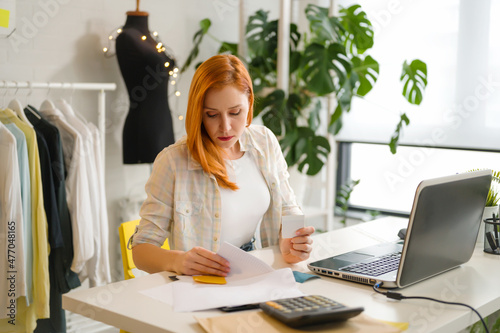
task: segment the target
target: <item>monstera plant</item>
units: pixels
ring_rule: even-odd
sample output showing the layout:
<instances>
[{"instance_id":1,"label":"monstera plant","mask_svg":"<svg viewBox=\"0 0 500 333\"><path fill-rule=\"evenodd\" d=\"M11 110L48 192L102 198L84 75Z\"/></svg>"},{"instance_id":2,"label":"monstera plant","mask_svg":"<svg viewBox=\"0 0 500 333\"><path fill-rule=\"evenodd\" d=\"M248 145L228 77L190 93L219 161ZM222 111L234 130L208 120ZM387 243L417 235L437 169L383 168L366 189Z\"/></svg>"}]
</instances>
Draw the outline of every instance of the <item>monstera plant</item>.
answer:
<instances>
[{"instance_id":1,"label":"monstera plant","mask_svg":"<svg viewBox=\"0 0 500 333\"><path fill-rule=\"evenodd\" d=\"M373 28L366 14L358 4L340 10L338 17L328 15L328 9L311 4L306 7L305 12L309 25L307 33L300 33L296 24L290 24L290 58L288 94L276 88L277 78L277 62L278 20L269 20L267 11L261 10L250 16L246 28L247 55L243 56L238 54L237 44L219 41L208 32L212 22L207 18L200 22L201 29L197 31L193 39L193 48L181 71L187 70L198 54L200 44L207 35L222 44L218 53L230 53L238 56L247 64L253 83L256 96L255 115L261 117L264 124L274 132L279 139L288 165L297 165L299 170L313 176L321 170L330 151L330 146L326 136L319 133L322 105L320 97L333 94L337 102L334 110L329 110L328 131L336 135L342 127L342 116L351 110L351 102L354 97L363 97L371 91L379 75L379 63L367 53L374 45ZM427 73L426 64L419 60L414 60L410 63L404 62L400 79L403 85L402 93L411 104L420 104L427 82ZM410 123L406 114L401 114L401 118L390 141L391 152L395 153L402 127Z\"/></svg>"}]
</instances>

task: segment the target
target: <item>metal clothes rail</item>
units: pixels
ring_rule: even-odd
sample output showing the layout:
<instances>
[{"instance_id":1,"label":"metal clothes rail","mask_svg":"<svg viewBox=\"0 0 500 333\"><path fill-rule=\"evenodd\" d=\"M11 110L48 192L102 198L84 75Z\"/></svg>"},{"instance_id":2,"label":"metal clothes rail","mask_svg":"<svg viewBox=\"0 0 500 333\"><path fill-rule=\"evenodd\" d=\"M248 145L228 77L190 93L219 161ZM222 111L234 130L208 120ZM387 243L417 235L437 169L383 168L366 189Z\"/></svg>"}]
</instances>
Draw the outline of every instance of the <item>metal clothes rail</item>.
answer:
<instances>
[{"instance_id":1,"label":"metal clothes rail","mask_svg":"<svg viewBox=\"0 0 500 333\"><path fill-rule=\"evenodd\" d=\"M86 82L82 83L72 83L50 82L35 82L25 81L21 82L13 81L2 81L0 84L0 88L7 89L50 89L80 90L94 91L98 91L98 128L100 133L103 158L103 162L105 155L105 120L106 110L105 103L106 91L112 91L116 90L116 83L90 83Z\"/></svg>"}]
</instances>

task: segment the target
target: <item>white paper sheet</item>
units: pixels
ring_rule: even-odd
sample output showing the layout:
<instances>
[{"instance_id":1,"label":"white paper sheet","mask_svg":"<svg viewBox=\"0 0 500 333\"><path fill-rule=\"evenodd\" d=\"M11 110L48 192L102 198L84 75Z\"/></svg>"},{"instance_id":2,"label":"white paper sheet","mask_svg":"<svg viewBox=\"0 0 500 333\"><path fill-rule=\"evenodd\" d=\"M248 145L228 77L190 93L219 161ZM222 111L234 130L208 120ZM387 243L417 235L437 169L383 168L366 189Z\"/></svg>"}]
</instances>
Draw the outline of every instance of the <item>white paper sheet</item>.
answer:
<instances>
[{"instance_id":1,"label":"white paper sheet","mask_svg":"<svg viewBox=\"0 0 500 333\"><path fill-rule=\"evenodd\" d=\"M226 306L231 306L262 302L270 300L305 295L298 289L291 268L276 270L257 258L225 242L218 253L229 261L231 265L231 272L226 278L226 285L202 284L194 282L190 276L178 276L179 280L171 283L141 291L142 294L172 306L176 312L196 311Z\"/></svg>"},{"instance_id":2,"label":"white paper sheet","mask_svg":"<svg viewBox=\"0 0 500 333\"><path fill-rule=\"evenodd\" d=\"M297 287L290 267L278 270L245 279L228 281L226 285L201 284L193 282L186 282L176 281L172 287L174 304L173 307L175 312L183 312L210 309L225 306L231 306L263 302L270 300L304 295Z\"/></svg>"},{"instance_id":3,"label":"white paper sheet","mask_svg":"<svg viewBox=\"0 0 500 333\"><path fill-rule=\"evenodd\" d=\"M227 281L230 281L239 279L243 279L274 271L274 269L263 261L248 253L226 242L224 242L221 246L217 254L221 256L230 262L230 272L226 278Z\"/></svg>"}]
</instances>

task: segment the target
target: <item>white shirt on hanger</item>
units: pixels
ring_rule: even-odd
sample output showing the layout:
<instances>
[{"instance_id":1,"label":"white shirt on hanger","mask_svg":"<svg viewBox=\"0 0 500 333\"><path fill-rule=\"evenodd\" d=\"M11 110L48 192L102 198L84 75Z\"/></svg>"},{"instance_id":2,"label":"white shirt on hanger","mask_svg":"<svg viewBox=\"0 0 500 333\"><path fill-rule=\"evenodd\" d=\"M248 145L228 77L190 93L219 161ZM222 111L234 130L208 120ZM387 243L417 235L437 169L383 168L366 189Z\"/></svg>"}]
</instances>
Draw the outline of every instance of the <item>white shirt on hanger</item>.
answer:
<instances>
[{"instance_id":1,"label":"white shirt on hanger","mask_svg":"<svg viewBox=\"0 0 500 333\"><path fill-rule=\"evenodd\" d=\"M22 206L20 181L16 139L12 133L0 122L0 160L3 161L0 165L0 241L1 246L0 255L0 319L8 318L11 313L16 314L17 312L15 300L19 297L26 294L26 290L24 266L24 256L23 245L24 239L22 213Z\"/></svg>"},{"instance_id":2,"label":"white shirt on hanger","mask_svg":"<svg viewBox=\"0 0 500 333\"><path fill-rule=\"evenodd\" d=\"M80 274L83 270L87 261L94 256L94 229L93 231L94 216L92 212L89 188L88 174L85 160L86 159L83 139L77 130L67 122L60 110L56 109L52 102L46 100L40 108L40 112L47 120L58 128L60 132L66 171L67 174L65 183L68 207L70 213L73 236L74 257L71 268L74 272Z\"/></svg>"},{"instance_id":3,"label":"white shirt on hanger","mask_svg":"<svg viewBox=\"0 0 500 333\"><path fill-rule=\"evenodd\" d=\"M107 217L104 221L101 212L106 209L105 204L102 208L101 187L99 184L99 175L97 169L96 154L93 133L85 123L75 115L73 108L65 100L59 100L55 102L57 107L64 115L66 120L82 137L84 144L84 150L89 191L91 194L91 206L93 218L94 242L94 256L86 263L86 272L84 269L79 276L82 282L88 275L90 287L101 285L111 282L108 247L108 228Z\"/></svg>"},{"instance_id":4,"label":"white shirt on hanger","mask_svg":"<svg viewBox=\"0 0 500 333\"><path fill-rule=\"evenodd\" d=\"M104 167L103 154L102 150L100 133L98 128L92 123L90 122L87 124L93 135L94 141L94 149L96 161L99 189L98 193L100 198L101 208L100 212L101 224L101 248L106 249L108 248L109 238L109 224L107 210L107 204L104 177L105 172ZM107 281L111 283L111 277L108 251L105 251L105 253L102 257L102 264L97 268L101 270L102 275L107 277Z\"/></svg>"}]
</instances>

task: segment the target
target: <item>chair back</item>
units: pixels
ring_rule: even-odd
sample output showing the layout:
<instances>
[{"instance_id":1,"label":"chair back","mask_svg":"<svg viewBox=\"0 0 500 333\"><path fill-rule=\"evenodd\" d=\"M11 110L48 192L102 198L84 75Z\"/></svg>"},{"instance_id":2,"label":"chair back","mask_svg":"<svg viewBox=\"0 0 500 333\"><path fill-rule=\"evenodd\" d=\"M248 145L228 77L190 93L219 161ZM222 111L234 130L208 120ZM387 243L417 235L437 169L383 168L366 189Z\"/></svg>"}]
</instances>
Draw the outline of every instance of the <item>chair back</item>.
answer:
<instances>
[{"instance_id":1,"label":"chair back","mask_svg":"<svg viewBox=\"0 0 500 333\"><path fill-rule=\"evenodd\" d=\"M136 226L140 223L140 219L136 219L138 220L134 220L122 223L119 227L119 234L123 267L125 281L135 277L132 271L136 267L133 261L132 251L127 248L127 244L131 236L134 234ZM170 250L169 246L168 239L166 239L162 247L163 249Z\"/></svg>"}]
</instances>

